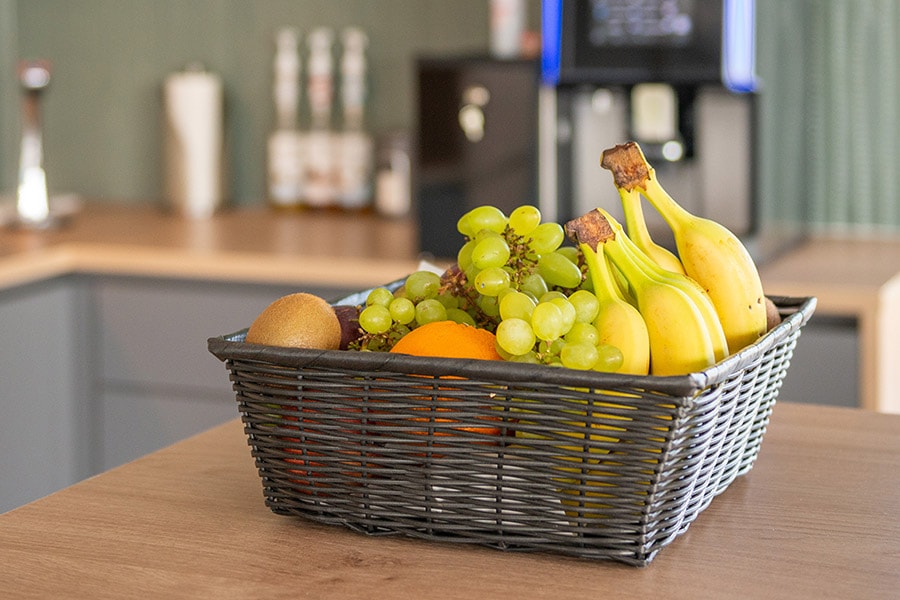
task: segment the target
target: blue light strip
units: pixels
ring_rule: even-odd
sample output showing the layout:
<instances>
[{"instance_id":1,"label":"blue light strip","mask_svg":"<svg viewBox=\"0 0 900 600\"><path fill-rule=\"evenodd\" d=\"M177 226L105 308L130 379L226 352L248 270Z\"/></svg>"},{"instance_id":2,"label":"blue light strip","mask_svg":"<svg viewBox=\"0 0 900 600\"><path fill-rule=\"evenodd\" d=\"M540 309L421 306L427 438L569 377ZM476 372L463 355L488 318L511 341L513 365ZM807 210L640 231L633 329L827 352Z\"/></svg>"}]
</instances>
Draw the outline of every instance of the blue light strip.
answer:
<instances>
[{"instance_id":1,"label":"blue light strip","mask_svg":"<svg viewBox=\"0 0 900 600\"><path fill-rule=\"evenodd\" d=\"M737 93L756 92L757 82L755 67L755 0L725 0L723 11L722 82L726 88Z\"/></svg>"},{"instance_id":2,"label":"blue light strip","mask_svg":"<svg viewBox=\"0 0 900 600\"><path fill-rule=\"evenodd\" d=\"M555 85L559 82L561 53L562 0L542 0L542 21L541 78L544 83L550 85Z\"/></svg>"}]
</instances>

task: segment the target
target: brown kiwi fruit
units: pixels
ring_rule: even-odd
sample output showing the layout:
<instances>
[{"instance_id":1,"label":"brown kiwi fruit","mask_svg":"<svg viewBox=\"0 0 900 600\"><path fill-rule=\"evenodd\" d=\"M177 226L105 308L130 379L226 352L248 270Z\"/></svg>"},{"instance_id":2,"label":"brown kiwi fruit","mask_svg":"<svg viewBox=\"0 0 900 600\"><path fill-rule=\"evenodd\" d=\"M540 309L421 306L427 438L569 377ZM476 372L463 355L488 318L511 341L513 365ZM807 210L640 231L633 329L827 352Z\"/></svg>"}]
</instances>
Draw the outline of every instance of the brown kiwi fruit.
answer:
<instances>
[{"instance_id":1,"label":"brown kiwi fruit","mask_svg":"<svg viewBox=\"0 0 900 600\"><path fill-rule=\"evenodd\" d=\"M331 350L339 348L341 344L342 328L334 309L325 299L312 294L300 292L284 296L274 301L258 315L248 330L245 342L273 346Z\"/></svg>"}]
</instances>

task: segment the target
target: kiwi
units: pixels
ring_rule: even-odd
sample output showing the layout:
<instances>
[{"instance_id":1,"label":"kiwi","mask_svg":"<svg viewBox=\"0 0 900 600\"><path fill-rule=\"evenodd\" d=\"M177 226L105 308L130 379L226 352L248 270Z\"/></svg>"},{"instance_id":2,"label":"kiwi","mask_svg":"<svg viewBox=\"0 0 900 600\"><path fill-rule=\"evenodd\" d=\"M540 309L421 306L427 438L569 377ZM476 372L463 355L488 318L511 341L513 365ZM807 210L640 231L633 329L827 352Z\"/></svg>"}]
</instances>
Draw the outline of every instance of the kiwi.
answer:
<instances>
[{"instance_id":1,"label":"kiwi","mask_svg":"<svg viewBox=\"0 0 900 600\"><path fill-rule=\"evenodd\" d=\"M274 301L258 315L248 330L245 341L250 343L274 346L331 350L340 348L343 329L332 306L321 297L308 293L300 292L284 296Z\"/></svg>"}]
</instances>

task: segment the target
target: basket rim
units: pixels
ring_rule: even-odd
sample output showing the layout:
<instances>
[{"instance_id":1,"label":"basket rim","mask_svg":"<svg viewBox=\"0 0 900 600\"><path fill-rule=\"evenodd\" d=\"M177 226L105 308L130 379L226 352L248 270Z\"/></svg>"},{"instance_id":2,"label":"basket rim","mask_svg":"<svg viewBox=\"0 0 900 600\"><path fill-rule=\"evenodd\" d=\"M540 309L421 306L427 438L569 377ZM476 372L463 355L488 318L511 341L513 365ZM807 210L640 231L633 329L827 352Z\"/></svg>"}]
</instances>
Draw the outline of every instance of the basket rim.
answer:
<instances>
[{"instance_id":1,"label":"basket rim","mask_svg":"<svg viewBox=\"0 0 900 600\"><path fill-rule=\"evenodd\" d=\"M237 360L267 363L289 368L311 367L361 370L400 374L409 373L432 376L454 376L477 380L487 380L501 384L532 383L593 388L622 387L651 389L675 396L690 397L724 380L754 361L808 322L816 307L816 297L769 296L783 316L782 322L765 334L756 342L704 370L678 376L628 375L558 368L503 361L426 357L384 352L363 352L275 347L244 342L247 328L229 334L211 337L207 340L209 352L222 361ZM336 305L352 304L364 291L332 303Z\"/></svg>"}]
</instances>

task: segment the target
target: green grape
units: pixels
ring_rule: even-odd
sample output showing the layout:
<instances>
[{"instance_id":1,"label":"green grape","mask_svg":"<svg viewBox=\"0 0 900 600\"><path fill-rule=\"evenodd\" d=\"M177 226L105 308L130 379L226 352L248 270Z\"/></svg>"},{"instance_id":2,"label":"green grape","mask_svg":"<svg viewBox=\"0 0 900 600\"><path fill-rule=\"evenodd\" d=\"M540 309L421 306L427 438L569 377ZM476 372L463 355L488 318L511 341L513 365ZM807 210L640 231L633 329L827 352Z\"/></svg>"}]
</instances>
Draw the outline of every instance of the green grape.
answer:
<instances>
[{"instance_id":1,"label":"green grape","mask_svg":"<svg viewBox=\"0 0 900 600\"><path fill-rule=\"evenodd\" d=\"M420 301L415 308L415 320L418 325L423 325L431 322L447 320L447 309L436 298L431 298Z\"/></svg>"},{"instance_id":2,"label":"green grape","mask_svg":"<svg viewBox=\"0 0 900 600\"><path fill-rule=\"evenodd\" d=\"M367 332L373 334L381 334L387 332L390 328L393 322L390 311L387 307L380 304L373 304L362 310L358 319L360 326Z\"/></svg>"},{"instance_id":3,"label":"green grape","mask_svg":"<svg viewBox=\"0 0 900 600\"><path fill-rule=\"evenodd\" d=\"M544 279L548 285L566 288L575 288L579 286L582 280L582 273L578 267L561 253L554 251L542 255L538 261L538 272Z\"/></svg>"},{"instance_id":4,"label":"green grape","mask_svg":"<svg viewBox=\"0 0 900 600\"><path fill-rule=\"evenodd\" d=\"M536 304L531 297L524 293L519 291L513 290L505 294L500 298L499 309L501 318L506 319L517 318L530 322L532 313Z\"/></svg>"},{"instance_id":5,"label":"green grape","mask_svg":"<svg viewBox=\"0 0 900 600\"><path fill-rule=\"evenodd\" d=\"M556 290L546 292L539 297L539 302L548 302L554 299L560 298L563 299L567 299L567 296L563 292Z\"/></svg>"},{"instance_id":6,"label":"green grape","mask_svg":"<svg viewBox=\"0 0 900 600\"><path fill-rule=\"evenodd\" d=\"M466 213L458 219L457 224L457 231L461 234L467 238L471 239L476 232L473 231L473 227L469 219L469 215L470 214Z\"/></svg>"},{"instance_id":7,"label":"green grape","mask_svg":"<svg viewBox=\"0 0 900 600\"><path fill-rule=\"evenodd\" d=\"M457 254L457 263L461 270L465 271L468 266L472 264L472 251L476 244L475 240L467 240L460 248Z\"/></svg>"},{"instance_id":8,"label":"green grape","mask_svg":"<svg viewBox=\"0 0 900 600\"><path fill-rule=\"evenodd\" d=\"M470 263L463 271L464 275L465 275L468 282L474 282L477 275L480 271L475 265Z\"/></svg>"},{"instance_id":9,"label":"green grape","mask_svg":"<svg viewBox=\"0 0 900 600\"><path fill-rule=\"evenodd\" d=\"M593 324L582 322L576 322L564 336L567 343L586 344L597 346L600 340L600 334L597 328Z\"/></svg>"},{"instance_id":10,"label":"green grape","mask_svg":"<svg viewBox=\"0 0 900 600\"><path fill-rule=\"evenodd\" d=\"M366 306L370 306L376 304L387 307L394 299L393 293L385 287L377 287L370 291L366 299Z\"/></svg>"},{"instance_id":11,"label":"green grape","mask_svg":"<svg viewBox=\"0 0 900 600\"><path fill-rule=\"evenodd\" d=\"M608 344L600 344L597 349L599 357L593 368L594 371L609 372L616 372L621 368L624 361L624 357L620 349L615 346Z\"/></svg>"},{"instance_id":12,"label":"green grape","mask_svg":"<svg viewBox=\"0 0 900 600\"><path fill-rule=\"evenodd\" d=\"M532 233L537 226L540 225L542 216L540 210L536 207L532 205L522 205L513 210L510 214L508 219L509 225L517 235L523 236L527 236Z\"/></svg>"},{"instance_id":13,"label":"green grape","mask_svg":"<svg viewBox=\"0 0 900 600\"><path fill-rule=\"evenodd\" d=\"M502 233L508 222L507 216L498 208L488 205L484 205L472 209L462 217L466 223L466 228L472 233L467 235L469 237L484 229L498 233Z\"/></svg>"},{"instance_id":14,"label":"green grape","mask_svg":"<svg viewBox=\"0 0 900 600\"><path fill-rule=\"evenodd\" d=\"M435 298L448 309L453 308L458 308L460 301L458 297L453 295L449 293L439 293Z\"/></svg>"},{"instance_id":15,"label":"green grape","mask_svg":"<svg viewBox=\"0 0 900 600\"><path fill-rule=\"evenodd\" d=\"M534 345L536 341L536 337L529 322L519 318L509 318L500 322L496 330L496 339L501 348L512 355L523 355L533 350Z\"/></svg>"},{"instance_id":16,"label":"green grape","mask_svg":"<svg viewBox=\"0 0 900 600\"><path fill-rule=\"evenodd\" d=\"M599 358L599 354L597 346L586 343L566 343L562 348L560 354L560 361L564 367L572 369L587 370L594 368L597 363Z\"/></svg>"},{"instance_id":17,"label":"green grape","mask_svg":"<svg viewBox=\"0 0 900 600\"><path fill-rule=\"evenodd\" d=\"M440 276L430 271L417 271L410 274L407 278L405 284L406 291L409 298L414 301L436 297L441 284Z\"/></svg>"},{"instance_id":18,"label":"green grape","mask_svg":"<svg viewBox=\"0 0 900 600\"><path fill-rule=\"evenodd\" d=\"M576 322L576 316L577 316L575 308L567 298L563 297L564 298L554 298L549 301L559 307L563 317L563 329L560 335L561 336L568 332Z\"/></svg>"},{"instance_id":19,"label":"green grape","mask_svg":"<svg viewBox=\"0 0 900 600\"><path fill-rule=\"evenodd\" d=\"M531 322L533 330L537 338L544 341L551 341L560 337L566 332L565 325L565 318L561 309L554 302L540 302L534 309L532 315Z\"/></svg>"},{"instance_id":20,"label":"green grape","mask_svg":"<svg viewBox=\"0 0 900 600\"><path fill-rule=\"evenodd\" d=\"M599 311L600 305L599 299L591 292L583 289L579 289L572 294L569 298L570 303L575 307L576 313L576 321L582 323L593 323Z\"/></svg>"},{"instance_id":21,"label":"green grape","mask_svg":"<svg viewBox=\"0 0 900 600\"><path fill-rule=\"evenodd\" d=\"M518 287L519 291L524 292L536 298L540 298L548 292L548 286L544 279L537 273L533 273L525 276L521 281Z\"/></svg>"},{"instance_id":22,"label":"green grape","mask_svg":"<svg viewBox=\"0 0 900 600\"><path fill-rule=\"evenodd\" d=\"M505 288L499 292L496 298L497 298L498 303L502 301L503 298L507 295L511 293L517 292L516 288L510 287L509 288Z\"/></svg>"},{"instance_id":23,"label":"green grape","mask_svg":"<svg viewBox=\"0 0 900 600\"><path fill-rule=\"evenodd\" d=\"M475 327L476 323L473 317L467 312L459 308L446 308L447 319L457 323L469 325Z\"/></svg>"},{"instance_id":24,"label":"green grape","mask_svg":"<svg viewBox=\"0 0 900 600\"><path fill-rule=\"evenodd\" d=\"M511 283L511 279L509 273L505 270L499 267L489 267L479 272L475 277L474 286L477 291L482 295L495 297L504 289L510 287Z\"/></svg>"},{"instance_id":25,"label":"green grape","mask_svg":"<svg viewBox=\"0 0 900 600\"><path fill-rule=\"evenodd\" d=\"M487 236L477 242L471 253L471 258L473 263L477 268L482 269L493 267L501 267L505 265L510 257L510 248L507 242L500 236Z\"/></svg>"},{"instance_id":26,"label":"green grape","mask_svg":"<svg viewBox=\"0 0 900 600\"><path fill-rule=\"evenodd\" d=\"M527 353L522 355L515 355L508 359L512 362L516 362L530 364L540 364L540 360L537 355L533 350Z\"/></svg>"},{"instance_id":27,"label":"green grape","mask_svg":"<svg viewBox=\"0 0 900 600\"><path fill-rule=\"evenodd\" d=\"M531 241L530 247L538 254L541 255L554 251L560 247L565 238L565 233L561 224L553 222L547 222L539 225L530 233Z\"/></svg>"},{"instance_id":28,"label":"green grape","mask_svg":"<svg viewBox=\"0 0 900 600\"><path fill-rule=\"evenodd\" d=\"M499 317L499 304L496 297L494 296L479 295L476 303L481 312L488 317L493 318Z\"/></svg>"},{"instance_id":29,"label":"green grape","mask_svg":"<svg viewBox=\"0 0 900 600\"><path fill-rule=\"evenodd\" d=\"M562 246L555 251L564 256L574 264L578 265L579 261L580 251L576 247L572 246Z\"/></svg>"},{"instance_id":30,"label":"green grape","mask_svg":"<svg viewBox=\"0 0 900 600\"><path fill-rule=\"evenodd\" d=\"M396 322L405 325L411 323L415 318L416 312L416 308L413 302L407 298L395 298L388 307L391 317Z\"/></svg>"}]
</instances>

